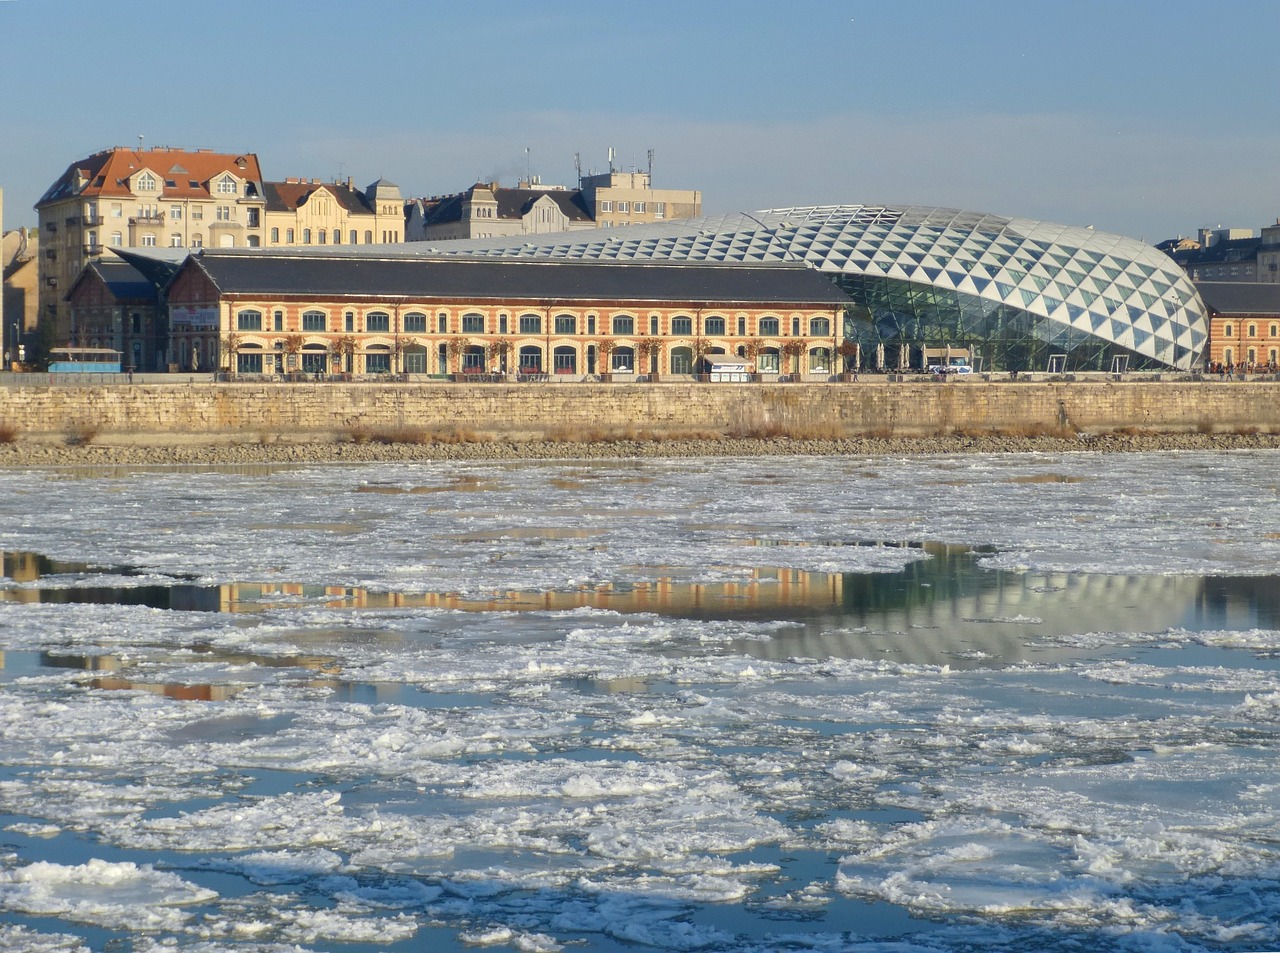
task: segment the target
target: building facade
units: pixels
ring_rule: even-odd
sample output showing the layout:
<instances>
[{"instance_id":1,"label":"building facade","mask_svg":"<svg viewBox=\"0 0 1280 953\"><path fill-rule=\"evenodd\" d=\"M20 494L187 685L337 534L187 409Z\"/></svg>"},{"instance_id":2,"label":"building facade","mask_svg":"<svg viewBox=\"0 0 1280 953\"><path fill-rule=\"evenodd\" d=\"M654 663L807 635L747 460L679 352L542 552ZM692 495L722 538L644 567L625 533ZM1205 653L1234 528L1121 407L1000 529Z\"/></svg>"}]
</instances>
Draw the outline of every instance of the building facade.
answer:
<instances>
[{"instance_id":1,"label":"building facade","mask_svg":"<svg viewBox=\"0 0 1280 953\"><path fill-rule=\"evenodd\" d=\"M589 212L582 202L581 193L556 186L544 186L535 182L522 182L515 188L503 188L495 181L476 184L461 193L411 201L405 204L405 228L407 241L439 241L556 232L596 227Z\"/></svg>"},{"instance_id":2,"label":"building facade","mask_svg":"<svg viewBox=\"0 0 1280 953\"><path fill-rule=\"evenodd\" d=\"M404 202L398 186L381 178L362 190L355 188L353 181L325 183L318 179L287 178L282 182L264 182L265 208L265 246L384 244L402 242L404 231Z\"/></svg>"},{"instance_id":3,"label":"building facade","mask_svg":"<svg viewBox=\"0 0 1280 953\"><path fill-rule=\"evenodd\" d=\"M682 264L535 263L431 258L346 257L330 254L207 252L189 257L178 269L167 291L173 351L182 370L221 369L241 375L544 375L551 380L579 380L586 375L616 375L622 379L696 374L720 363L735 361L768 379L787 376L824 381L839 369L838 339L848 298L830 282L799 264L737 266Z\"/></svg>"},{"instance_id":4,"label":"building facade","mask_svg":"<svg viewBox=\"0 0 1280 953\"><path fill-rule=\"evenodd\" d=\"M516 188L503 188L495 181L476 184L463 192L406 202L406 241L454 240L548 234L568 231L625 226L688 218L701 214L701 193L693 190L653 190L648 172L610 172L582 177L579 189L543 185L535 179L519 182Z\"/></svg>"},{"instance_id":5,"label":"building facade","mask_svg":"<svg viewBox=\"0 0 1280 953\"><path fill-rule=\"evenodd\" d=\"M650 172L645 171L618 172L612 171L583 177L581 184L582 199L598 227L619 227L674 220L696 218L702 214L702 196L699 190L652 189Z\"/></svg>"},{"instance_id":6,"label":"building facade","mask_svg":"<svg viewBox=\"0 0 1280 953\"><path fill-rule=\"evenodd\" d=\"M5 233L0 244L0 264L3 274L3 305L0 309L0 330L2 334L6 368L13 362L23 360L33 349L39 309L39 232L22 228Z\"/></svg>"},{"instance_id":7,"label":"building facade","mask_svg":"<svg viewBox=\"0 0 1280 953\"><path fill-rule=\"evenodd\" d=\"M160 295L154 284L132 266L112 256L105 256L86 265L67 296L73 330L72 337L85 347L108 348L121 352L123 369L133 371L165 371L168 363L168 329L160 304Z\"/></svg>"},{"instance_id":8,"label":"building facade","mask_svg":"<svg viewBox=\"0 0 1280 953\"><path fill-rule=\"evenodd\" d=\"M116 147L72 163L36 204L41 238L39 319L46 342L83 344L72 340L68 292L86 263L110 249L160 247L185 248L257 247L263 245L265 200L261 173L256 155L215 153L210 150L183 150L157 147L145 150Z\"/></svg>"},{"instance_id":9,"label":"building facade","mask_svg":"<svg viewBox=\"0 0 1280 953\"><path fill-rule=\"evenodd\" d=\"M1198 367L1208 338L1207 312L1190 278L1166 254L1143 242L1090 229L947 208L848 205L778 209L648 225L608 232L481 240L439 249L445 254L538 260L761 262L799 261L830 278L854 300L842 334L858 351L863 366L878 369L923 368L929 354L949 347L967 350L985 371L1107 371Z\"/></svg>"},{"instance_id":10,"label":"building facade","mask_svg":"<svg viewBox=\"0 0 1280 953\"><path fill-rule=\"evenodd\" d=\"M1174 240L1160 245L1187 273L1195 282L1216 283L1231 282L1280 284L1280 219L1273 225L1264 227L1259 231L1238 228L1200 229L1198 240Z\"/></svg>"},{"instance_id":11,"label":"building facade","mask_svg":"<svg viewBox=\"0 0 1280 953\"><path fill-rule=\"evenodd\" d=\"M1212 370L1229 367L1256 372L1274 372L1280 365L1280 283L1226 281L1197 284L1199 291L1210 311L1209 326L1209 345L1205 357L1206 365Z\"/></svg>"}]
</instances>

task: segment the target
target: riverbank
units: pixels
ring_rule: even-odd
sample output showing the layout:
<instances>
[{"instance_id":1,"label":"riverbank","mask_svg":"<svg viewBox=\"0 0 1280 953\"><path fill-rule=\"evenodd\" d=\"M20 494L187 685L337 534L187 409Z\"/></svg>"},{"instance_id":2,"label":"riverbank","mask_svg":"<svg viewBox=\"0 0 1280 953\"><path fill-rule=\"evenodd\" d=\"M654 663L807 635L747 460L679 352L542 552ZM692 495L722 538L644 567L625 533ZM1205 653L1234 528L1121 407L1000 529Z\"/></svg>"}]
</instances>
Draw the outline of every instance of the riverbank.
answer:
<instances>
[{"instance_id":1,"label":"riverbank","mask_svg":"<svg viewBox=\"0 0 1280 953\"><path fill-rule=\"evenodd\" d=\"M1280 449L1280 433L1188 433L1118 432L1100 434L973 434L955 433L925 436L862 436L839 439L799 439L784 437L736 437L646 440L628 439L581 441L553 440L383 443L346 440L306 442L267 441L263 442L176 445L0 443L0 467L133 466L206 466L260 464L294 464L571 459L830 456L896 456L968 453L1008 453L1220 451L1255 449Z\"/></svg>"}]
</instances>

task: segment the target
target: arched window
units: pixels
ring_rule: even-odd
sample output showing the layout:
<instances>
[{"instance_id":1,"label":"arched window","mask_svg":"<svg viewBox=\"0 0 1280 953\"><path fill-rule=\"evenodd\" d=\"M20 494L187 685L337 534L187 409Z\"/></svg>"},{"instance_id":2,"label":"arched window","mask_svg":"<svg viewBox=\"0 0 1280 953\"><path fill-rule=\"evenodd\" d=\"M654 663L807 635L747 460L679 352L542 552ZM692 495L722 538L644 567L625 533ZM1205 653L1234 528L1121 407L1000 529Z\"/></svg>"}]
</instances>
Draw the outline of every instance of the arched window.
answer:
<instances>
[{"instance_id":1,"label":"arched window","mask_svg":"<svg viewBox=\"0 0 1280 953\"><path fill-rule=\"evenodd\" d=\"M402 360L404 372L408 374L427 374L427 351L425 347L419 344L412 345L405 349Z\"/></svg>"},{"instance_id":2,"label":"arched window","mask_svg":"<svg viewBox=\"0 0 1280 953\"><path fill-rule=\"evenodd\" d=\"M416 312L411 312L404 315L403 319L404 329L404 333L426 333L426 327L427 317L424 313Z\"/></svg>"},{"instance_id":3,"label":"arched window","mask_svg":"<svg viewBox=\"0 0 1280 953\"><path fill-rule=\"evenodd\" d=\"M322 333L327 330L327 315L323 312L310 310L303 313L301 317L302 324L301 329L303 332Z\"/></svg>"},{"instance_id":4,"label":"arched window","mask_svg":"<svg viewBox=\"0 0 1280 953\"><path fill-rule=\"evenodd\" d=\"M250 310L238 311L236 327L238 331L261 331L263 328L263 316L260 311Z\"/></svg>"},{"instance_id":5,"label":"arched window","mask_svg":"<svg viewBox=\"0 0 1280 953\"><path fill-rule=\"evenodd\" d=\"M611 353L611 371L615 373L634 373L635 349L628 346L619 346Z\"/></svg>"},{"instance_id":6,"label":"arched window","mask_svg":"<svg viewBox=\"0 0 1280 953\"><path fill-rule=\"evenodd\" d=\"M831 332L831 324L829 319L825 317L816 317L810 319L809 326L809 336L822 337L829 336Z\"/></svg>"},{"instance_id":7,"label":"arched window","mask_svg":"<svg viewBox=\"0 0 1280 953\"><path fill-rule=\"evenodd\" d=\"M364 235L364 243L369 244L373 243L373 230L365 230Z\"/></svg>"},{"instance_id":8,"label":"arched window","mask_svg":"<svg viewBox=\"0 0 1280 953\"><path fill-rule=\"evenodd\" d=\"M366 317L366 331L374 333L390 333L390 314L383 312L376 311L369 313Z\"/></svg>"},{"instance_id":9,"label":"arched window","mask_svg":"<svg viewBox=\"0 0 1280 953\"><path fill-rule=\"evenodd\" d=\"M688 316L676 316L671 319L671 333L674 335L683 335L687 336L692 334L692 318ZM681 372L682 373L691 373L691 371Z\"/></svg>"},{"instance_id":10,"label":"arched window","mask_svg":"<svg viewBox=\"0 0 1280 953\"><path fill-rule=\"evenodd\" d=\"M524 345L518 351L518 366L521 373L541 373L543 365L543 353L541 347L534 345Z\"/></svg>"},{"instance_id":11,"label":"arched window","mask_svg":"<svg viewBox=\"0 0 1280 953\"><path fill-rule=\"evenodd\" d=\"M353 244L358 244L358 230L352 229L349 233L349 243L355 245Z\"/></svg>"},{"instance_id":12,"label":"arched window","mask_svg":"<svg viewBox=\"0 0 1280 953\"><path fill-rule=\"evenodd\" d=\"M1280 330L1276 324L1271 324L1269 327L1269 336L1273 338L1277 337Z\"/></svg>"},{"instance_id":13,"label":"arched window","mask_svg":"<svg viewBox=\"0 0 1280 953\"><path fill-rule=\"evenodd\" d=\"M468 334L481 334L485 333L485 320L484 315L477 313L467 313L462 316L462 332Z\"/></svg>"},{"instance_id":14,"label":"arched window","mask_svg":"<svg viewBox=\"0 0 1280 953\"><path fill-rule=\"evenodd\" d=\"M1252 338L1257 336L1257 326L1254 324L1250 324L1248 327L1248 336Z\"/></svg>"},{"instance_id":15,"label":"arched window","mask_svg":"<svg viewBox=\"0 0 1280 953\"><path fill-rule=\"evenodd\" d=\"M341 244L341 229L335 228L332 233L333 241L334 245Z\"/></svg>"},{"instance_id":16,"label":"arched window","mask_svg":"<svg viewBox=\"0 0 1280 953\"><path fill-rule=\"evenodd\" d=\"M615 315L612 319L612 333L615 335L621 335L630 336L635 334L635 320L633 316L627 315Z\"/></svg>"},{"instance_id":17,"label":"arched window","mask_svg":"<svg viewBox=\"0 0 1280 953\"><path fill-rule=\"evenodd\" d=\"M485 348L478 345L471 345L466 348L462 356L462 369L464 373L479 373L485 370Z\"/></svg>"},{"instance_id":18,"label":"arched window","mask_svg":"<svg viewBox=\"0 0 1280 953\"><path fill-rule=\"evenodd\" d=\"M1233 348L1226 348L1224 351L1224 363L1229 364L1233 363Z\"/></svg>"},{"instance_id":19,"label":"arched window","mask_svg":"<svg viewBox=\"0 0 1280 953\"><path fill-rule=\"evenodd\" d=\"M831 364L831 352L829 348L821 347L809 350L809 371L812 373L829 373Z\"/></svg>"},{"instance_id":20,"label":"arched window","mask_svg":"<svg viewBox=\"0 0 1280 953\"><path fill-rule=\"evenodd\" d=\"M776 317L763 317L759 319L758 330L760 336L779 336L779 319Z\"/></svg>"},{"instance_id":21,"label":"arched window","mask_svg":"<svg viewBox=\"0 0 1280 953\"><path fill-rule=\"evenodd\" d=\"M542 319L540 315L534 314L524 314L519 316L519 333L524 335L537 334L542 334Z\"/></svg>"},{"instance_id":22,"label":"arched window","mask_svg":"<svg viewBox=\"0 0 1280 953\"><path fill-rule=\"evenodd\" d=\"M576 318L572 315L566 314L556 315L554 321L554 333L558 335L572 335L576 334Z\"/></svg>"},{"instance_id":23,"label":"arched window","mask_svg":"<svg viewBox=\"0 0 1280 953\"><path fill-rule=\"evenodd\" d=\"M693 374L693 352L691 348L686 346L672 348L670 354L670 373L675 374Z\"/></svg>"},{"instance_id":24,"label":"arched window","mask_svg":"<svg viewBox=\"0 0 1280 953\"><path fill-rule=\"evenodd\" d=\"M242 344L237 350L236 359L236 369L238 373L247 374L263 374L263 354L261 345L252 343Z\"/></svg>"},{"instance_id":25,"label":"arched window","mask_svg":"<svg viewBox=\"0 0 1280 953\"><path fill-rule=\"evenodd\" d=\"M760 351L757 358L757 370L761 373L768 373L775 374L779 372L780 362L780 354L778 348L765 348Z\"/></svg>"},{"instance_id":26,"label":"arched window","mask_svg":"<svg viewBox=\"0 0 1280 953\"><path fill-rule=\"evenodd\" d=\"M577 374L577 353L574 347L565 345L555 347L553 354L553 362L554 372L558 374Z\"/></svg>"},{"instance_id":27,"label":"arched window","mask_svg":"<svg viewBox=\"0 0 1280 953\"><path fill-rule=\"evenodd\" d=\"M1228 337L1228 338L1233 336L1233 326L1230 324L1226 324L1224 327L1224 337Z\"/></svg>"},{"instance_id":28,"label":"arched window","mask_svg":"<svg viewBox=\"0 0 1280 953\"><path fill-rule=\"evenodd\" d=\"M704 322L704 333L709 336L723 336L725 333L725 319L721 316L708 316Z\"/></svg>"},{"instance_id":29,"label":"arched window","mask_svg":"<svg viewBox=\"0 0 1280 953\"><path fill-rule=\"evenodd\" d=\"M312 231L309 227L302 230L302 240L303 244L312 244Z\"/></svg>"},{"instance_id":30,"label":"arched window","mask_svg":"<svg viewBox=\"0 0 1280 953\"><path fill-rule=\"evenodd\" d=\"M371 374L391 373L390 357L390 351L388 345L371 345L365 355L365 372Z\"/></svg>"}]
</instances>

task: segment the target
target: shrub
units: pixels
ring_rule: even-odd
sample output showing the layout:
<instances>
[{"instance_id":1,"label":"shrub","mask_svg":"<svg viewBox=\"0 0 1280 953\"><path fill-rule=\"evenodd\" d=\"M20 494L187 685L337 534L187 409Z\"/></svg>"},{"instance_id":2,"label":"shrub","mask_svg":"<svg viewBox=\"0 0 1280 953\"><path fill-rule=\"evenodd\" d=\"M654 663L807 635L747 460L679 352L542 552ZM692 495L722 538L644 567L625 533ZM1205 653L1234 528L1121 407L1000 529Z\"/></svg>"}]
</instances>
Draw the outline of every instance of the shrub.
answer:
<instances>
[{"instance_id":1,"label":"shrub","mask_svg":"<svg viewBox=\"0 0 1280 953\"><path fill-rule=\"evenodd\" d=\"M71 446L86 446L92 444L97 437L99 432L98 427L88 424L72 424L66 431L64 436L66 445Z\"/></svg>"},{"instance_id":2,"label":"shrub","mask_svg":"<svg viewBox=\"0 0 1280 953\"><path fill-rule=\"evenodd\" d=\"M20 430L16 425L6 422L0 420L0 444L8 444L15 443L19 437Z\"/></svg>"}]
</instances>

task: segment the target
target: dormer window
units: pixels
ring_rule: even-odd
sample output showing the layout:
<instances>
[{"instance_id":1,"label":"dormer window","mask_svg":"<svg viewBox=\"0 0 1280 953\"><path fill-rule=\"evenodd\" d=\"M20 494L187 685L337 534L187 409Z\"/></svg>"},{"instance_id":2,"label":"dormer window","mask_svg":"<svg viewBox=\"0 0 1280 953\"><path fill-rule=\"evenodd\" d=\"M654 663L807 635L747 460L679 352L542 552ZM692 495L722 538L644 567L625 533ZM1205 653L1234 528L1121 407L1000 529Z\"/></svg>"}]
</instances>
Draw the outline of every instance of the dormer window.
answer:
<instances>
[{"instance_id":1,"label":"dormer window","mask_svg":"<svg viewBox=\"0 0 1280 953\"><path fill-rule=\"evenodd\" d=\"M135 190L141 192L148 192L157 190L157 179L149 172L143 172L137 178L135 184Z\"/></svg>"},{"instance_id":2,"label":"dormer window","mask_svg":"<svg viewBox=\"0 0 1280 953\"><path fill-rule=\"evenodd\" d=\"M218 194L233 195L238 193L238 188L235 179L230 176L225 176L218 181L216 190Z\"/></svg>"}]
</instances>

